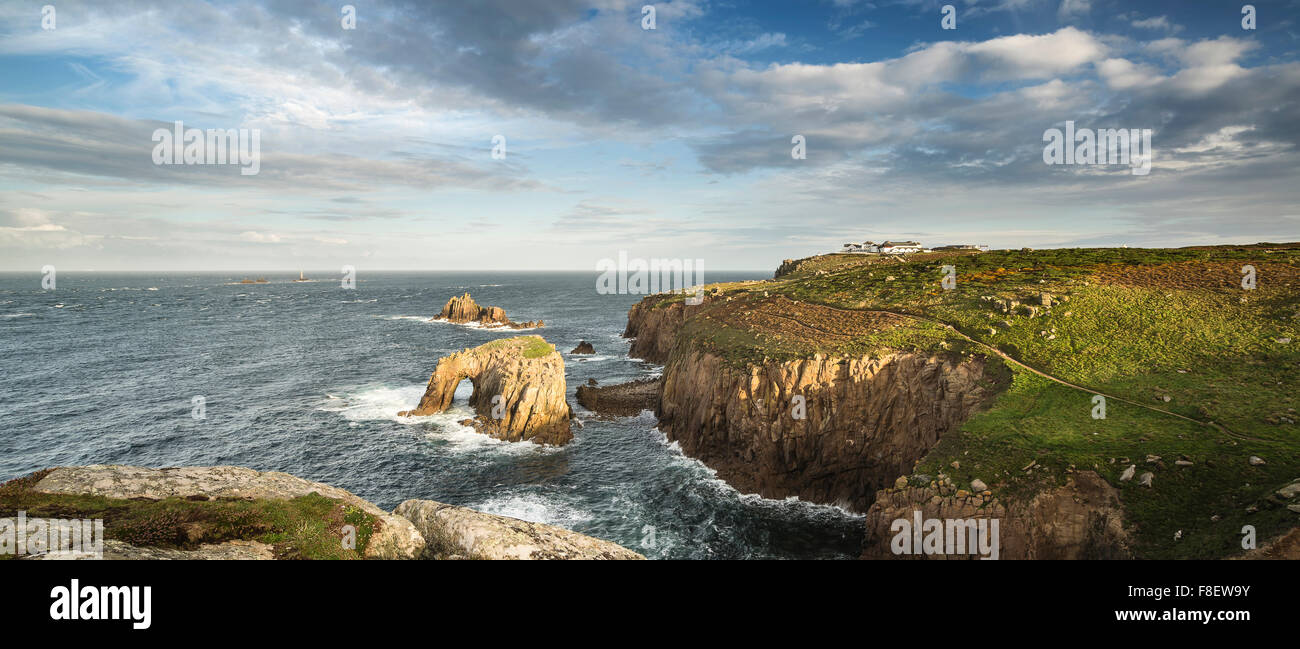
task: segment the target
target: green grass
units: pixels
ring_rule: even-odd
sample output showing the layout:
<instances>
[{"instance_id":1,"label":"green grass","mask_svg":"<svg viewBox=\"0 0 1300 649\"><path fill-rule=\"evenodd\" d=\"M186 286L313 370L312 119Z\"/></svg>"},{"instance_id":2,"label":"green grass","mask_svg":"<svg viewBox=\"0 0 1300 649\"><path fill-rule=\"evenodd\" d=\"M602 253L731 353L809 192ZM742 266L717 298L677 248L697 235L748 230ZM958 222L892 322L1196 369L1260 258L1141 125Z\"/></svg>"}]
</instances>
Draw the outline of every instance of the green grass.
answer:
<instances>
[{"instance_id":1,"label":"green grass","mask_svg":"<svg viewBox=\"0 0 1300 649\"><path fill-rule=\"evenodd\" d=\"M1017 369L1009 387L985 410L948 435L920 462L915 474L948 474L961 488L978 476L1001 498L1025 499L1064 482L1070 471L1095 470L1120 490L1139 556L1155 558L1218 557L1240 552L1240 527L1254 524L1262 541L1300 523L1300 517L1268 500L1269 493L1300 476L1300 402L1296 397L1300 374L1300 248L1289 244L1185 249L1072 249L912 255L902 261L835 254L811 259L776 280L707 287L728 298L756 303L765 296L782 296L800 302L851 310L884 310L935 319L1018 360L1071 383L1199 420L1219 422L1238 436L1111 399L1104 420L1092 420L1091 395ZM837 343L784 337L781 332L734 326L707 304L686 326L682 335L695 347L718 353L735 366L806 357L815 353L879 355L893 350L982 354L980 346L963 342L939 326L916 324L885 329ZM1153 489L1118 481L1124 457L1155 474ZM1250 292L1240 288L1240 267L1248 263L1258 268L1259 286ZM956 290L944 290L940 284L945 264L956 267ZM1023 307L1004 314L996 302L1017 300ZM1164 468L1148 467L1146 454L1162 455ZM1043 291L1059 302L1045 309L1038 299ZM1267 458L1264 466L1249 466L1249 455ZM1192 459L1193 466L1174 466L1181 455ZM1021 471L1033 460L1039 469ZM1032 318L1023 305L1037 306Z\"/></svg>"},{"instance_id":2,"label":"green grass","mask_svg":"<svg viewBox=\"0 0 1300 649\"><path fill-rule=\"evenodd\" d=\"M283 559L362 559L377 522L375 517L354 506L313 493L289 500L267 500L218 499L214 501L171 498L156 500L123 500L91 495L44 494L30 490L48 471L42 471L0 485L0 517L11 517L24 510L29 518L104 519L105 537L134 545L192 550L202 545L237 540L259 541L273 545L276 557ZM358 529L355 549L344 548L341 529L347 523Z\"/></svg>"},{"instance_id":3,"label":"green grass","mask_svg":"<svg viewBox=\"0 0 1300 649\"><path fill-rule=\"evenodd\" d=\"M540 336L530 335L503 339L490 342L482 346L487 349L495 349L507 347L515 347L519 348L524 358L533 359L544 357L556 351L554 345L547 342Z\"/></svg>"},{"instance_id":4,"label":"green grass","mask_svg":"<svg viewBox=\"0 0 1300 649\"><path fill-rule=\"evenodd\" d=\"M1127 519L1132 525L1138 555L1147 558L1214 558L1240 551L1240 529L1245 523L1256 526L1260 540L1276 535L1297 524L1296 514L1268 502L1270 493L1297 477L1300 455L1296 444L1282 441L1249 442L1226 436L1209 427L1170 418L1123 402L1108 401L1105 419L1093 419L1091 397L1021 370L1015 370L1012 384L989 409L972 417L958 432L947 434L917 467L913 475L948 475L960 488L979 477L1001 498L1026 499L1041 490L1063 485L1071 471L1094 470L1120 489ZM1138 486L1136 478L1123 483L1118 479L1128 464L1137 464L1137 473L1154 472L1153 488ZM1265 466L1251 466L1247 460L1252 454L1267 458ZM1161 456L1163 466L1146 463L1147 454ZM1173 463L1185 455L1194 465L1178 466ZM1256 514L1246 512L1252 504L1260 508ZM1173 535L1181 529L1183 537L1176 542ZM1034 471L1022 471L1033 461Z\"/></svg>"},{"instance_id":5,"label":"green grass","mask_svg":"<svg viewBox=\"0 0 1300 649\"><path fill-rule=\"evenodd\" d=\"M886 328L841 342L802 339L722 325L703 318L693 318L688 320L681 334L683 340L696 349L717 355L734 367L742 368L747 365L796 360L817 354L876 357L901 351L928 353L952 352L963 353L970 347L966 341L954 336L942 326L922 322L903 326Z\"/></svg>"}]
</instances>

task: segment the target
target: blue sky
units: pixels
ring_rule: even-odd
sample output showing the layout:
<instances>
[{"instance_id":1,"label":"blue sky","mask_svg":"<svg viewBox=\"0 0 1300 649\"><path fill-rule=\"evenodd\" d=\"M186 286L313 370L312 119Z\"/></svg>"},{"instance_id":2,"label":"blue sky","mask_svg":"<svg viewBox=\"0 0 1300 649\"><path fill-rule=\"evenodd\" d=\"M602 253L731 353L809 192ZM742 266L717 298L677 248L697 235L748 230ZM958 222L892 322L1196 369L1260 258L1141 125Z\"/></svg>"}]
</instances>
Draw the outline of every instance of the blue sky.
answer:
<instances>
[{"instance_id":1,"label":"blue sky","mask_svg":"<svg viewBox=\"0 0 1300 649\"><path fill-rule=\"evenodd\" d=\"M1296 178L1300 115L1299 1L1256 2L1256 30L1243 30L1241 2L1078 0L810 0L799 2L570 0L382 3L355 1L356 30L341 28L341 2L54 2L54 29L42 29L42 2L0 2L0 270L71 269L121 270L376 269L591 269L625 249L631 257L701 259L711 269L771 269L784 259L829 251L848 241L914 238L928 244L985 243L995 247L1168 246L1300 239ZM1126 166L1048 166L1042 161L1043 134L1068 120L1090 128L1151 129L1154 151L1151 174L1134 177ZM261 171L245 177L229 166L154 165L152 133L179 120L201 129L258 129ZM656 7L656 30L641 29L643 4ZM940 29L944 4L955 7L957 29ZM807 158L791 158L792 136L806 137ZM491 157L492 137L506 136L506 158Z\"/></svg>"}]
</instances>

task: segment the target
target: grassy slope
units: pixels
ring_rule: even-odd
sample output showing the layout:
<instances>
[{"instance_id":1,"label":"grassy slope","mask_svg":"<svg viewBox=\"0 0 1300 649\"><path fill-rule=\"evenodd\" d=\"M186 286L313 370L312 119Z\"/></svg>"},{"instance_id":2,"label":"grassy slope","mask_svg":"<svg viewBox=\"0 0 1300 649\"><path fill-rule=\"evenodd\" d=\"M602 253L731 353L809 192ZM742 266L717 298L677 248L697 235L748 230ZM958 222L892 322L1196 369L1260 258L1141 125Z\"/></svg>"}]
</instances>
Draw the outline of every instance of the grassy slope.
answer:
<instances>
[{"instance_id":1,"label":"grassy slope","mask_svg":"<svg viewBox=\"0 0 1300 649\"><path fill-rule=\"evenodd\" d=\"M1300 369L1300 250L1290 245L1185 249L1075 249L915 255L902 263L878 257L830 255L803 262L798 270L773 281L713 286L723 294L761 314L776 297L848 310L887 310L936 319L1029 365L1075 384L1190 417L1222 423L1236 436L1114 400L1108 402L1105 420L1092 419L1092 396L1015 368L1012 386L957 434L949 435L918 466L916 474L946 473L960 485L978 476L1002 496L1027 495L1044 486L1063 483L1071 468L1096 470L1121 489L1142 557L1215 557L1238 551L1241 525L1254 524L1262 540L1297 524L1300 517L1266 499L1273 490L1300 476L1300 430L1295 387ZM858 353L896 348L976 353L980 349L925 323L862 329L849 339L817 336L749 315L745 309L709 307L688 323L687 338L738 363L816 353ZM1126 457L1155 475L1153 489L1118 480ZM1001 312L995 301L1013 299L1038 306L1038 315ZM1247 263L1258 269L1257 289L1242 290L1240 268ZM944 265L956 267L956 290L940 288ZM1046 310L1039 306L1041 291L1063 300ZM1266 458L1265 466L1249 466L1250 454ZM1174 466L1180 455L1193 461L1192 467ZM1147 454L1162 456L1158 464L1145 463Z\"/></svg>"}]
</instances>

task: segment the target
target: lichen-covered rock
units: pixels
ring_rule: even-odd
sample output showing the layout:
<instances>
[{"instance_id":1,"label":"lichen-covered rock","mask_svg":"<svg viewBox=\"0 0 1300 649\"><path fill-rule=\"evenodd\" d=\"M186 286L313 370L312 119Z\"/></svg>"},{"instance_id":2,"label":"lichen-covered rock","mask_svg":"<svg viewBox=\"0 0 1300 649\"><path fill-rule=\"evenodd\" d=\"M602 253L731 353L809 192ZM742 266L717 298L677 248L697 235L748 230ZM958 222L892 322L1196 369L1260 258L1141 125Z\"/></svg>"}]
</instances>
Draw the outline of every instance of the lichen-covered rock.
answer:
<instances>
[{"instance_id":1,"label":"lichen-covered rock","mask_svg":"<svg viewBox=\"0 0 1300 649\"><path fill-rule=\"evenodd\" d=\"M34 485L33 491L54 494L88 494L117 499L142 499L159 500L170 497L189 498L205 496L209 499L228 498L287 500L314 493L354 505L379 520L366 548L365 557L385 559L413 559L419 556L425 544L423 538L408 520L384 511L375 505L342 489L279 472L261 471L235 466L183 467L158 469L123 465L90 465L56 468Z\"/></svg>"},{"instance_id":2,"label":"lichen-covered rock","mask_svg":"<svg viewBox=\"0 0 1300 649\"><path fill-rule=\"evenodd\" d=\"M645 559L642 555L611 542L584 535L558 527L480 512L434 501L412 499L400 504L393 513L410 520L433 545L436 540L453 547L442 549L467 558L533 560L628 560Z\"/></svg>"},{"instance_id":3,"label":"lichen-covered rock","mask_svg":"<svg viewBox=\"0 0 1300 649\"><path fill-rule=\"evenodd\" d=\"M138 546L115 540L109 539L103 542L102 560L271 560L275 559L273 546L256 541L235 540L217 544L204 544L193 550L183 550L173 548ZM101 558L90 552L60 552L56 553L29 555L20 558L34 560L88 560Z\"/></svg>"},{"instance_id":4,"label":"lichen-covered rock","mask_svg":"<svg viewBox=\"0 0 1300 649\"><path fill-rule=\"evenodd\" d=\"M398 413L403 416L425 416L445 411L451 404L456 388L463 379L469 378L474 386L470 402L477 414L474 422L477 430L496 438L514 442L531 441L542 444L562 445L573 439L570 427L571 409L566 400L564 362L560 353L538 336L522 336L492 342L441 358L416 409Z\"/></svg>"}]
</instances>

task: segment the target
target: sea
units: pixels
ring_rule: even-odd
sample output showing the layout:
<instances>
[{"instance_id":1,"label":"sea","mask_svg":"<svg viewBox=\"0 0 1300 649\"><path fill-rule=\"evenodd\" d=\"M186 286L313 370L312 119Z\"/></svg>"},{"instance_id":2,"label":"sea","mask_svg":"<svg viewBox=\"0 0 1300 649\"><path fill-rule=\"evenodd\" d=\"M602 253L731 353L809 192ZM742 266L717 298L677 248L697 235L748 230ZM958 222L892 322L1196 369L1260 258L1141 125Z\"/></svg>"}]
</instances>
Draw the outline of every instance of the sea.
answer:
<instances>
[{"instance_id":1,"label":"sea","mask_svg":"<svg viewBox=\"0 0 1300 649\"><path fill-rule=\"evenodd\" d=\"M740 493L666 439L652 413L612 419L599 417L579 406L573 392L592 378L605 385L660 375L661 366L628 358L629 340L622 338L628 309L643 296L598 293L595 273L494 272L361 272L347 289L338 273L306 272L309 281L295 283L298 273L112 273L59 271L53 289L43 288L41 273L0 273L0 481L59 465L124 464L149 466L230 465L281 471L344 488L389 510L409 498L430 499L561 527L619 543L654 559L846 559L860 554L863 518L837 507ZM415 407L440 356L523 332L541 335L563 353L570 404L583 425L563 448L497 441L456 423L471 416L469 380L460 384L452 409L430 417L399 417L396 412ZM502 306L513 321L544 320L544 328L520 331L430 321L450 297L469 292L480 305ZM709 282L767 278L771 272L710 274ZM568 354L583 339L595 346L594 356ZM267 283L241 284L241 279L258 277Z\"/></svg>"}]
</instances>

